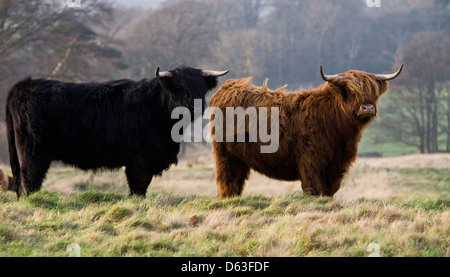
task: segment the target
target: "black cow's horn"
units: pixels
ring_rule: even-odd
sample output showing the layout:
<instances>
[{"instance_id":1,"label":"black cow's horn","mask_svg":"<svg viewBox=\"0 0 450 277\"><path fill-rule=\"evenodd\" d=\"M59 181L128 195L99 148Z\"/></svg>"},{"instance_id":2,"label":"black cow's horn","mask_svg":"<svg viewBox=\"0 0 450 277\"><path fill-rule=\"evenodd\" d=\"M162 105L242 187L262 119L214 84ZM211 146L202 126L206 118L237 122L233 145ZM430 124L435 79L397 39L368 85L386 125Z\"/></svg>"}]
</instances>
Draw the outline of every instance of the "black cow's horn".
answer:
<instances>
[{"instance_id":1,"label":"black cow's horn","mask_svg":"<svg viewBox=\"0 0 450 277\"><path fill-rule=\"evenodd\" d=\"M168 77L172 77L172 73L167 71L162 72L158 71L161 69L158 67L155 73L155 75L157 78Z\"/></svg>"},{"instance_id":2,"label":"black cow's horn","mask_svg":"<svg viewBox=\"0 0 450 277\"><path fill-rule=\"evenodd\" d=\"M402 63L398 71L392 74L375 74L375 77L379 80L387 81L392 80L399 76L403 68L403 64Z\"/></svg>"},{"instance_id":3,"label":"black cow's horn","mask_svg":"<svg viewBox=\"0 0 450 277\"><path fill-rule=\"evenodd\" d=\"M230 70L222 71L218 71L206 70L202 70L202 72L203 76L207 77L208 76L214 77L218 77L226 75L229 71Z\"/></svg>"},{"instance_id":4,"label":"black cow's horn","mask_svg":"<svg viewBox=\"0 0 450 277\"><path fill-rule=\"evenodd\" d=\"M321 64L320 66L320 72L323 80L325 81L332 82L342 78L341 76L337 75L326 75L323 73L323 69Z\"/></svg>"}]
</instances>

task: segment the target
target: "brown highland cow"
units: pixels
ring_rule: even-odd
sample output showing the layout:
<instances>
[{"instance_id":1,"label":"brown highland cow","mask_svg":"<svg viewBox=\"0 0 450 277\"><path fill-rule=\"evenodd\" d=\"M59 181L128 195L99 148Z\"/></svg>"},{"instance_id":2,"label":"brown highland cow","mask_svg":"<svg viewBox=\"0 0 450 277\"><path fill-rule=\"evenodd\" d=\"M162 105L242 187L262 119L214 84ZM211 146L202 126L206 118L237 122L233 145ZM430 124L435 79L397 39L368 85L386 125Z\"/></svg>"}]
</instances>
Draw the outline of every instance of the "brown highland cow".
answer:
<instances>
[{"instance_id":1,"label":"brown highland cow","mask_svg":"<svg viewBox=\"0 0 450 277\"><path fill-rule=\"evenodd\" d=\"M13 178L11 177L6 175L2 169L0 169L0 191L13 191L13 187L14 183L13 182Z\"/></svg>"},{"instance_id":2,"label":"brown highland cow","mask_svg":"<svg viewBox=\"0 0 450 277\"><path fill-rule=\"evenodd\" d=\"M227 107L257 108L264 107L279 107L279 139L278 150L273 153L261 153L261 146L265 144L259 138L254 142L235 142L231 142L223 137L224 142L212 141L216 167L216 178L218 194L221 198L241 195L247 178L251 169L274 179L290 181L301 180L303 192L315 195L333 196L340 187L341 181L357 155L357 145L361 138L363 131L377 114L377 102L380 96L388 90L388 81L396 78L402 72L403 64L395 74L373 74L355 70L335 75L325 75L320 66L320 71L325 84L321 87L287 94L284 87L271 92L265 83L261 88L250 83L251 78L246 78L226 81L213 96L210 103L211 107L218 107L225 115ZM248 132L249 117L247 113L244 132ZM239 128L234 128L231 135L236 137ZM211 135L215 136L215 128L211 128ZM210 123L215 119L211 114ZM244 134L247 139L250 134Z\"/></svg>"}]
</instances>

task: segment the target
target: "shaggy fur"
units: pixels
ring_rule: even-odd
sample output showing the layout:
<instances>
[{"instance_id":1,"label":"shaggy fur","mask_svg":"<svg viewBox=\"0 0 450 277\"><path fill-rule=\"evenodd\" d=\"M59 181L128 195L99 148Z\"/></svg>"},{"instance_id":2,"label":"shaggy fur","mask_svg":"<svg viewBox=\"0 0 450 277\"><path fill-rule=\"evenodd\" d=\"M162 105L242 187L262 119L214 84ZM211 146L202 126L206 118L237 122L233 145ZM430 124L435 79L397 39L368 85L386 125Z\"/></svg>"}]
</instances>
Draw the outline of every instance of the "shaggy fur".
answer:
<instances>
[{"instance_id":1,"label":"shaggy fur","mask_svg":"<svg viewBox=\"0 0 450 277\"><path fill-rule=\"evenodd\" d=\"M251 78L229 80L213 95L210 105L221 109L225 115L225 107L269 107L279 107L280 138L278 151L270 154L262 154L259 149L262 144L258 138L258 142L212 142L216 168L216 181L220 198L241 195L251 168L271 178L290 181L301 180L303 191L308 194L331 196L339 189L343 177L356 157L357 145L361 138L364 129L374 117L360 117L357 112L363 104L371 104L375 106L380 96L388 90L388 82L378 80L373 74L352 70L340 75L341 79L332 83L328 82L318 88L287 93L284 87L271 92L265 83L262 88L251 84Z\"/></svg>"},{"instance_id":2,"label":"shaggy fur","mask_svg":"<svg viewBox=\"0 0 450 277\"><path fill-rule=\"evenodd\" d=\"M6 191L13 190L13 178L9 176L6 175L2 169L0 169L0 191Z\"/></svg>"},{"instance_id":3,"label":"shaggy fur","mask_svg":"<svg viewBox=\"0 0 450 277\"><path fill-rule=\"evenodd\" d=\"M140 81L118 80L102 83L70 83L51 80L28 78L19 82L13 87L8 96L6 110L7 132L11 166L14 178L14 189L20 197L22 175L25 190L27 194L40 189L51 161L58 160L84 170L116 169L124 166L131 194L144 195L154 175L160 175L173 164L177 163L177 155L179 151L179 143L174 142L171 137L171 127L177 122L171 118L171 111L178 106L188 107L193 114L194 98L202 99L205 104L205 94L217 85L217 77L204 77L201 70L182 66L171 71L172 77L145 79ZM17 151L21 157L20 166Z\"/></svg>"}]
</instances>

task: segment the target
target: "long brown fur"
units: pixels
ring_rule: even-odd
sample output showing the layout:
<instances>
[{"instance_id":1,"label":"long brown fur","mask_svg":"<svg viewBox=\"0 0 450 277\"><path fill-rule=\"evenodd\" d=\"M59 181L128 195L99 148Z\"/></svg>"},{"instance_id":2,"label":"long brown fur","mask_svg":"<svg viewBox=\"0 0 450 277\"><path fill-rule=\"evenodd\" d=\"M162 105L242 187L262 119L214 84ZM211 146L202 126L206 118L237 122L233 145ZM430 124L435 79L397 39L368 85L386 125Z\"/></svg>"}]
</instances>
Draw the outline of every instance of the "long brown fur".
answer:
<instances>
[{"instance_id":1,"label":"long brown fur","mask_svg":"<svg viewBox=\"0 0 450 277\"><path fill-rule=\"evenodd\" d=\"M13 178L9 176L8 176L4 173L2 169L0 169L0 191L4 191L13 190Z\"/></svg>"},{"instance_id":2,"label":"long brown fur","mask_svg":"<svg viewBox=\"0 0 450 277\"><path fill-rule=\"evenodd\" d=\"M218 194L221 198L241 195L251 168L271 178L290 181L301 180L303 191L308 194L331 196L340 188L341 181L356 157L357 145L361 138L363 131L373 118L359 118L356 113L362 104L372 104L376 107L378 99L388 88L388 82L379 80L372 74L360 71L353 70L339 75L341 79L332 83L327 82L321 87L289 93L285 91L285 87L272 91L267 88L267 82L261 87L251 84L251 77L226 81L212 97L210 105L221 109L225 116L225 107L270 107L279 107L279 149L274 153L261 153L261 141L253 142L212 142L216 168L216 179Z\"/></svg>"}]
</instances>

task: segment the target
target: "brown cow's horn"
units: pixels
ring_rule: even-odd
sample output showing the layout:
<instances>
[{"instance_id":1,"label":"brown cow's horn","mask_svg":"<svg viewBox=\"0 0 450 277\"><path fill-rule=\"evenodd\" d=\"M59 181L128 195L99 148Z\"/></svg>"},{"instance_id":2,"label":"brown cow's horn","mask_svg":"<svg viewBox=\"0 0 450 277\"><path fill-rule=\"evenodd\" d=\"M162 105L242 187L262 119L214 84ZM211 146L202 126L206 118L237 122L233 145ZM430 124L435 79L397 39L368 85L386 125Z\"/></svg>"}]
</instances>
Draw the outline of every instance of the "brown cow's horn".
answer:
<instances>
[{"instance_id":1,"label":"brown cow's horn","mask_svg":"<svg viewBox=\"0 0 450 277\"><path fill-rule=\"evenodd\" d=\"M403 68L403 64L402 63L398 71L392 74L375 74L375 77L379 80L387 81L392 80L399 76Z\"/></svg>"},{"instance_id":2,"label":"brown cow's horn","mask_svg":"<svg viewBox=\"0 0 450 277\"><path fill-rule=\"evenodd\" d=\"M158 67L155 73L155 75L157 78L168 77L172 77L172 73L167 71L162 72L158 71L161 69Z\"/></svg>"},{"instance_id":3,"label":"brown cow's horn","mask_svg":"<svg viewBox=\"0 0 450 277\"><path fill-rule=\"evenodd\" d=\"M320 72L323 80L328 82L332 82L342 78L341 76L337 75L326 75L323 73L323 69L321 64L320 66Z\"/></svg>"},{"instance_id":4,"label":"brown cow's horn","mask_svg":"<svg viewBox=\"0 0 450 277\"><path fill-rule=\"evenodd\" d=\"M230 70L222 71L218 71L206 70L202 70L202 72L203 76L207 77L208 76L214 77L218 77L226 75L229 71Z\"/></svg>"}]
</instances>

